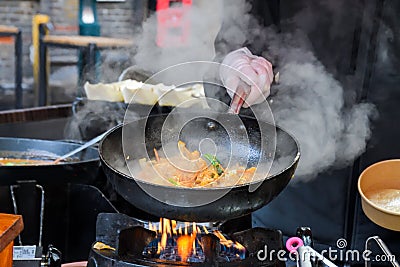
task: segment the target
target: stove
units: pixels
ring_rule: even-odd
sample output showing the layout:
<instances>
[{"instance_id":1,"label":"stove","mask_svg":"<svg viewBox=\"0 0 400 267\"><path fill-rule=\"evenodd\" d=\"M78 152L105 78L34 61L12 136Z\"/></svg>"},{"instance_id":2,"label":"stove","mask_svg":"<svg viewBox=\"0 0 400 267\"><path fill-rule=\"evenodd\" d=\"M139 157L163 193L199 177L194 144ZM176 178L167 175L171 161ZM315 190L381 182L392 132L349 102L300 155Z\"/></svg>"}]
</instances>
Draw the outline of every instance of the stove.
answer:
<instances>
[{"instance_id":1,"label":"stove","mask_svg":"<svg viewBox=\"0 0 400 267\"><path fill-rule=\"evenodd\" d=\"M210 224L181 223L165 219L161 219L159 223L150 223L119 213L100 213L97 219L96 230L96 242L92 245L88 261L88 267L112 266L124 267L133 266L226 266L285 266L285 262L281 262L276 258L267 259L262 261L257 257L259 251L268 247L268 251L284 249L282 234L279 230L260 228L254 228L230 233L229 236L219 231L222 227L214 227ZM190 246L181 246L190 239Z\"/></svg>"}]
</instances>

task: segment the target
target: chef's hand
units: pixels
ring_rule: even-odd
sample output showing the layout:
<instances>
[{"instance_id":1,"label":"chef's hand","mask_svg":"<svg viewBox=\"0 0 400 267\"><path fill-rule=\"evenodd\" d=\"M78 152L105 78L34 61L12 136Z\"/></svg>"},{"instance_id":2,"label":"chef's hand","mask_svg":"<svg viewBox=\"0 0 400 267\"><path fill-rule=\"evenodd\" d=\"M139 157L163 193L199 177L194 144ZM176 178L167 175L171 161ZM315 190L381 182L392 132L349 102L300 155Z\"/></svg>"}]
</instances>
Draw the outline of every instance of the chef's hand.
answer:
<instances>
[{"instance_id":1,"label":"chef's hand","mask_svg":"<svg viewBox=\"0 0 400 267\"><path fill-rule=\"evenodd\" d=\"M243 106L246 108L252 105L262 103L270 93L270 86L273 80L273 75L272 64L265 59L265 58L253 55L248 49L244 47L229 53L223 60L220 70L220 77L230 97L233 98L239 84L243 81L248 87L247 97Z\"/></svg>"}]
</instances>

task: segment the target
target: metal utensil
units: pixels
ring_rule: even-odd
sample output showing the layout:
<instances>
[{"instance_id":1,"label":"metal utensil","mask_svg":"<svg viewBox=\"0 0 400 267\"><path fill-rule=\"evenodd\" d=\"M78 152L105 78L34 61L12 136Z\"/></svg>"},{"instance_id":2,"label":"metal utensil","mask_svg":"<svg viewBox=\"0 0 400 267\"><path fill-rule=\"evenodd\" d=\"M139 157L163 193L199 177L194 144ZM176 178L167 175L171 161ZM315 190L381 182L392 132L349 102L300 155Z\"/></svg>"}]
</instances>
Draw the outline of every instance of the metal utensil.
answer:
<instances>
[{"instance_id":1,"label":"metal utensil","mask_svg":"<svg viewBox=\"0 0 400 267\"><path fill-rule=\"evenodd\" d=\"M102 134L92 139L81 146L66 154L56 159L54 162L56 164L65 159L70 157L79 152L89 147L98 142L105 136L108 131L107 131Z\"/></svg>"},{"instance_id":2,"label":"metal utensil","mask_svg":"<svg viewBox=\"0 0 400 267\"><path fill-rule=\"evenodd\" d=\"M365 243L365 250L370 250L371 242L371 241L375 241L376 243L389 260L393 267L400 267L399 263L396 260L395 255L392 254L392 253L387 246L379 236L372 236L367 239ZM366 259L365 264L366 265L364 266L369 267L371 266L371 261L367 261Z\"/></svg>"}]
</instances>

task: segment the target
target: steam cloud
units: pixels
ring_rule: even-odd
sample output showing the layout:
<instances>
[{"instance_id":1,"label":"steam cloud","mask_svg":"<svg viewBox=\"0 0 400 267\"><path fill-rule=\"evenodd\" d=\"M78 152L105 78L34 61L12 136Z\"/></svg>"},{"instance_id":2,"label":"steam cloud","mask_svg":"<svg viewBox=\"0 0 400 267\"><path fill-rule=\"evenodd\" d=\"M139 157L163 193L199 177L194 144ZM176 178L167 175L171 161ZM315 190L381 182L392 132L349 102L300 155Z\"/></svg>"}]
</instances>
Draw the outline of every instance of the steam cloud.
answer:
<instances>
[{"instance_id":1,"label":"steam cloud","mask_svg":"<svg viewBox=\"0 0 400 267\"><path fill-rule=\"evenodd\" d=\"M336 163L341 165L348 164L365 150L367 140L370 136L370 130L369 126L370 118L374 113L374 105L366 103L357 104L348 109L344 105L344 95L342 86L323 66L310 51L306 51L302 48L292 46L290 40L298 40L300 34L283 36L281 45L271 42L271 48L279 57L281 61L281 84L274 89L278 92L271 106L276 123L286 129L296 137L300 144L301 156L299 167L296 174L307 180Z\"/></svg>"},{"instance_id":2,"label":"steam cloud","mask_svg":"<svg viewBox=\"0 0 400 267\"><path fill-rule=\"evenodd\" d=\"M277 34L273 27L265 28L260 27L254 19L247 15L239 14L250 9L243 1L238 10L231 6L231 14L228 25L233 24L222 35L224 54L233 48L229 44L241 42L245 34L247 43L251 44L252 49L259 50L263 47L263 56L279 65L280 77L280 84L272 88L272 94L276 93L270 105L277 125L281 126L295 136L300 145L301 155L300 161L296 174L304 181L312 179L319 173L334 165L341 166L349 164L365 150L366 142L370 136L370 119L376 114L374 106L369 103L362 103L346 107L343 86L326 69L314 54L306 34L298 29ZM307 9L295 17L297 25L301 23L313 26L313 22L303 21L313 17L304 13L309 12ZM325 7L325 10L337 9L336 5ZM331 35L339 35L343 33L332 30ZM293 23L293 21L286 21L287 24ZM241 17L241 21L236 20Z\"/></svg>"}]
</instances>

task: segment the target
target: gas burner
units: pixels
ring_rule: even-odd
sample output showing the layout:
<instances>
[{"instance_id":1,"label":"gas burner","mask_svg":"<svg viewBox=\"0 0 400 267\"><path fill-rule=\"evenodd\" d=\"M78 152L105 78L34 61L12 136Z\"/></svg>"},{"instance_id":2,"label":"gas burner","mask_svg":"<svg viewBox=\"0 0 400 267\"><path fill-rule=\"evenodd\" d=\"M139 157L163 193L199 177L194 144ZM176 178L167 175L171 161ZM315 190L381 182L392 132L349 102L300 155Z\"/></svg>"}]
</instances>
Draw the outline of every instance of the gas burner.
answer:
<instances>
[{"instance_id":1,"label":"gas burner","mask_svg":"<svg viewBox=\"0 0 400 267\"><path fill-rule=\"evenodd\" d=\"M103 213L98 216L96 228L96 240L91 249L87 267L110 266L126 267L131 266L236 266L285 266L285 263L275 259L268 259L261 262L257 257L257 252L267 247L276 251L283 249L282 235L280 231L263 228L253 228L231 234L227 236L216 229L200 225L185 223L181 224L161 218L160 223L150 224L123 214L111 213Z\"/></svg>"},{"instance_id":2,"label":"gas burner","mask_svg":"<svg viewBox=\"0 0 400 267\"><path fill-rule=\"evenodd\" d=\"M150 222L146 228L156 232L156 238L148 244L143 251L143 255L148 258L154 258L177 262L175 261L197 263L206 261L206 255L210 256L214 253L217 257L219 262L227 262L238 261L245 258L245 249L240 243L230 240L215 227L211 228L205 224L187 223L179 223L176 221L163 218L156 224Z\"/></svg>"}]
</instances>

